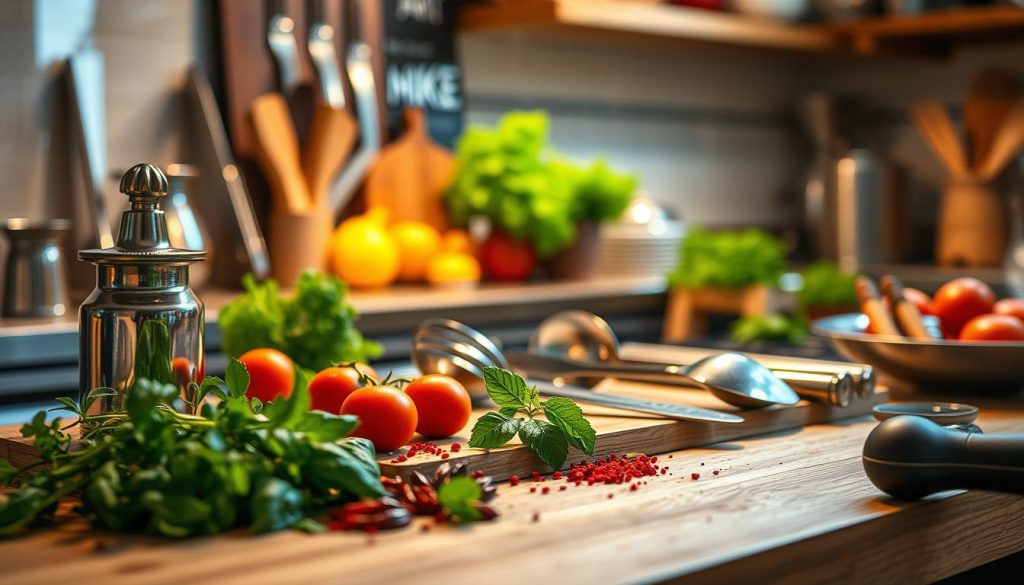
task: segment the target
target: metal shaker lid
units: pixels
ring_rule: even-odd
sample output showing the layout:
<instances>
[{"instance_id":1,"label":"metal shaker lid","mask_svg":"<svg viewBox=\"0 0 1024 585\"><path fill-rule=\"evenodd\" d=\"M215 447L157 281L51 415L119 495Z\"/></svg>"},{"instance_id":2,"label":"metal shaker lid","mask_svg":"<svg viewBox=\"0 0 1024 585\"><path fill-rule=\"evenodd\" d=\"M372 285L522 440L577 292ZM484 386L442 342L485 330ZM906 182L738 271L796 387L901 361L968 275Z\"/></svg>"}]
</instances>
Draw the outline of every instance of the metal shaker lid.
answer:
<instances>
[{"instance_id":1,"label":"metal shaker lid","mask_svg":"<svg viewBox=\"0 0 1024 585\"><path fill-rule=\"evenodd\" d=\"M141 263L172 264L188 263L203 260L207 253L203 250L189 250L170 247L164 212L157 208L158 201L168 193L168 179L158 167L145 163L140 163L127 170L120 180L120 192L128 195L130 206L122 215L115 245L110 248L81 250L78 254L79 259L99 264L137 264Z\"/></svg>"}]
</instances>

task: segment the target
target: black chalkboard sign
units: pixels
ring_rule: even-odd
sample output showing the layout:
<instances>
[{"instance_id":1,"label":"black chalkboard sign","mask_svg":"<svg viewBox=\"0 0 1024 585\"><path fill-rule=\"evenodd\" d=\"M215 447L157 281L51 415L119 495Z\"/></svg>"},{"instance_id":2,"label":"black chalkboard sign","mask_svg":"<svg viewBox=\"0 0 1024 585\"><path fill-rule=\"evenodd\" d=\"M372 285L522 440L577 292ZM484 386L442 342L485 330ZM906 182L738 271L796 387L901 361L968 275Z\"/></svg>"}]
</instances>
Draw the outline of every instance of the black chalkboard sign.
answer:
<instances>
[{"instance_id":1,"label":"black chalkboard sign","mask_svg":"<svg viewBox=\"0 0 1024 585\"><path fill-rule=\"evenodd\" d=\"M388 127L391 136L399 136L403 130L402 111L409 106L422 108L426 112L430 136L437 142L452 149L463 127L463 97L461 69L457 61L454 43L456 0L384 0L384 21L383 50L386 60L385 80Z\"/></svg>"}]
</instances>

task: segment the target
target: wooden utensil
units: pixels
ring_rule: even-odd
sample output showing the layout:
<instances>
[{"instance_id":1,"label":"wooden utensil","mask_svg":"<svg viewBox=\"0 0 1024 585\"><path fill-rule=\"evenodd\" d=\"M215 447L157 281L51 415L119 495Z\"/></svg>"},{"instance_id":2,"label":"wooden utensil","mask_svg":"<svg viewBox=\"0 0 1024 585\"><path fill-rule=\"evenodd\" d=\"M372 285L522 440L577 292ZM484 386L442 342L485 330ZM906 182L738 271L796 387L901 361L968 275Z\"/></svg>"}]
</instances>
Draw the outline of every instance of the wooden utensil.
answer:
<instances>
[{"instance_id":1,"label":"wooden utensil","mask_svg":"<svg viewBox=\"0 0 1024 585\"><path fill-rule=\"evenodd\" d=\"M964 125L969 151L971 168L978 170L986 161L1000 128L1012 109L1019 95L1017 84L1013 77L999 70L989 69L979 73L972 84L964 109Z\"/></svg>"},{"instance_id":2,"label":"wooden utensil","mask_svg":"<svg viewBox=\"0 0 1024 585\"><path fill-rule=\"evenodd\" d=\"M382 150L367 179L366 200L368 206L384 206L391 212L392 221L422 221L440 230L447 228L447 218L442 199L443 191L454 173L454 159L450 152L434 143L428 136L423 110L410 108L405 111L406 131L403 136Z\"/></svg>"},{"instance_id":3,"label":"wooden utensil","mask_svg":"<svg viewBox=\"0 0 1024 585\"><path fill-rule=\"evenodd\" d=\"M947 111L942 104L934 100L928 100L912 104L911 109L912 117L933 151L955 178L963 178L967 176L968 170L966 159L962 145Z\"/></svg>"},{"instance_id":4,"label":"wooden utensil","mask_svg":"<svg viewBox=\"0 0 1024 585\"><path fill-rule=\"evenodd\" d=\"M1007 111L1005 116L1001 121L1001 125L993 138L991 146L977 171L981 179L987 181L994 179L1007 165L1013 157L1017 155L1024 143L1024 97L1015 101Z\"/></svg>"},{"instance_id":5,"label":"wooden utensil","mask_svg":"<svg viewBox=\"0 0 1024 585\"><path fill-rule=\"evenodd\" d=\"M251 105L251 118L257 140L258 154L259 161L271 187L275 211L300 214L310 207L311 201L307 184L302 172L299 154L299 144L285 98L280 93L270 92L258 96Z\"/></svg>"},{"instance_id":6,"label":"wooden utensil","mask_svg":"<svg viewBox=\"0 0 1024 585\"><path fill-rule=\"evenodd\" d=\"M333 106L327 103L321 103L317 107L310 130L310 134L302 154L303 171L314 208L327 209L332 183L342 165L350 155L358 135L358 129L355 119L346 109Z\"/></svg>"}]
</instances>

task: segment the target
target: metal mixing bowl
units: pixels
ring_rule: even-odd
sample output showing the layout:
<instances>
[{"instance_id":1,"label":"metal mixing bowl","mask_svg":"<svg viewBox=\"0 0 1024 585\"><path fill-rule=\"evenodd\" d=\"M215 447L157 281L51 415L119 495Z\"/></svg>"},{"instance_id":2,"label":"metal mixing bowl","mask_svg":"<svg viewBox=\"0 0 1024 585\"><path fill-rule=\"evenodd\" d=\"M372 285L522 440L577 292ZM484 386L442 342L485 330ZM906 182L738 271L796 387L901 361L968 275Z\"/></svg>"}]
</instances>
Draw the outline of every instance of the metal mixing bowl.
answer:
<instances>
[{"instance_id":1,"label":"metal mixing bowl","mask_svg":"<svg viewBox=\"0 0 1024 585\"><path fill-rule=\"evenodd\" d=\"M827 338L836 350L848 359L869 364L899 381L925 389L955 390L964 393L1006 392L1024 388L1024 342L963 342L939 340L926 341L864 333L869 319L860 313L831 316L814 321L811 326L812 333Z\"/></svg>"}]
</instances>

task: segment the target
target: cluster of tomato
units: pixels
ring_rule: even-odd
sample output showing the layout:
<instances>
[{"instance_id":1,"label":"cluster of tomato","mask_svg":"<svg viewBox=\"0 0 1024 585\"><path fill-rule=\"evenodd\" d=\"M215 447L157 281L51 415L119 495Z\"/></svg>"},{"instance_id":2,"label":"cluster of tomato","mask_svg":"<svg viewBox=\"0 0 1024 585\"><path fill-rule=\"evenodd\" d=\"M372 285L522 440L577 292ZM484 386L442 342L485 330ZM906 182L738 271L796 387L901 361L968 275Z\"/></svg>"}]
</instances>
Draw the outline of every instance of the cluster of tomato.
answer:
<instances>
[{"instance_id":1,"label":"cluster of tomato","mask_svg":"<svg viewBox=\"0 0 1024 585\"><path fill-rule=\"evenodd\" d=\"M1024 341L1024 299L1008 299L998 300L992 289L978 279L966 277L956 279L946 283L938 290L933 298L915 289L905 289L906 297L915 304L922 315L933 315L939 319L944 336L948 339L967 341Z\"/></svg>"},{"instance_id":2,"label":"cluster of tomato","mask_svg":"<svg viewBox=\"0 0 1024 585\"><path fill-rule=\"evenodd\" d=\"M316 374L309 383L312 410L358 416L361 424L351 435L371 440L378 452L391 451L409 442L416 432L427 438L446 438L454 435L464 428L470 417L472 407L469 394L459 382L447 376L431 374L407 382L402 389L395 383L380 379L376 371L368 365L353 364L328 368ZM289 397L294 389L295 366L286 354L274 349L262 348L249 351L238 358L249 372L250 382L246 395L266 403L278 397Z\"/></svg>"}]
</instances>

